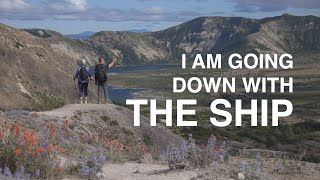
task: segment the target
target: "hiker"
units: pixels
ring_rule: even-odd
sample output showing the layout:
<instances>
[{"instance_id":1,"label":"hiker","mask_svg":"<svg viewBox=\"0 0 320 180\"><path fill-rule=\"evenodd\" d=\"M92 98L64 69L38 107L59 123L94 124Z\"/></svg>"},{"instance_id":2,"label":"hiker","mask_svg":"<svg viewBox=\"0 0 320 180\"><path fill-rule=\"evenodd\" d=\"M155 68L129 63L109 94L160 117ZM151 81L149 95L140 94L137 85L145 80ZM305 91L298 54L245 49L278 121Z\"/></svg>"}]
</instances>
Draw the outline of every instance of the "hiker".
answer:
<instances>
[{"instance_id":1,"label":"hiker","mask_svg":"<svg viewBox=\"0 0 320 180\"><path fill-rule=\"evenodd\" d=\"M90 80L92 80L90 72L90 68L87 66L86 65L86 60L82 58L81 63L77 69L76 73L74 77L74 80L78 79L79 93L80 100L80 104L83 104L83 98L86 105L88 102L88 87Z\"/></svg>"},{"instance_id":2,"label":"hiker","mask_svg":"<svg viewBox=\"0 0 320 180\"><path fill-rule=\"evenodd\" d=\"M95 68L95 83L98 87L97 95L98 97L98 104L100 104L102 99L102 90L104 93L105 104L107 104L109 102L108 93L108 83L107 70L113 66L115 65L116 59L112 59L114 60L109 64L105 64L105 61L103 57L99 57L99 63Z\"/></svg>"}]
</instances>

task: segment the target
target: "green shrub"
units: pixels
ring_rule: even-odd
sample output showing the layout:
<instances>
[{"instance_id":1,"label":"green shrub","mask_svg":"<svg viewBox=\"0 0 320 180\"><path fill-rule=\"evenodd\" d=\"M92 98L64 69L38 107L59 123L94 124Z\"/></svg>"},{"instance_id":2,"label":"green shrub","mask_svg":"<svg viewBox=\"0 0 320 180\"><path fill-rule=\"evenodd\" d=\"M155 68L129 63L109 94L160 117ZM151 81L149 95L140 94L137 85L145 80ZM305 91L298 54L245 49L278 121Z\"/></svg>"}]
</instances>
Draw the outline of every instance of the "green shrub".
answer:
<instances>
[{"instance_id":1,"label":"green shrub","mask_svg":"<svg viewBox=\"0 0 320 180\"><path fill-rule=\"evenodd\" d=\"M143 142L148 146L153 146L154 144L154 142L152 138L149 134L145 133L143 135Z\"/></svg>"}]
</instances>

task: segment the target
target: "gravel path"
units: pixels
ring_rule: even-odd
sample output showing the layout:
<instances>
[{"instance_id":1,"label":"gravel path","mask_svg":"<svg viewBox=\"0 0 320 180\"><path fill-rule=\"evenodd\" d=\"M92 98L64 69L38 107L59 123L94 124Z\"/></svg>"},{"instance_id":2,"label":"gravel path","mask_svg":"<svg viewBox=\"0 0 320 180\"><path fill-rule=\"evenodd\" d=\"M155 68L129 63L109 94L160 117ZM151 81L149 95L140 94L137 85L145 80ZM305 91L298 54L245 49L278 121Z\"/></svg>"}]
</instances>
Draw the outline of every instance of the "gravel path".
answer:
<instances>
[{"instance_id":1,"label":"gravel path","mask_svg":"<svg viewBox=\"0 0 320 180\"><path fill-rule=\"evenodd\" d=\"M193 171L169 171L169 169L167 165L146 164L130 163L126 163L122 164L110 164L104 167L103 174L105 180L151 180L149 179L156 180L189 180L197 176L199 172Z\"/></svg>"},{"instance_id":2,"label":"gravel path","mask_svg":"<svg viewBox=\"0 0 320 180\"><path fill-rule=\"evenodd\" d=\"M109 109L113 110L117 107L120 107L112 104L68 104L63 107L56 109L50 111L40 112L37 114L42 114L50 116L65 117L71 117L75 115L75 112L80 111L96 111Z\"/></svg>"}]
</instances>

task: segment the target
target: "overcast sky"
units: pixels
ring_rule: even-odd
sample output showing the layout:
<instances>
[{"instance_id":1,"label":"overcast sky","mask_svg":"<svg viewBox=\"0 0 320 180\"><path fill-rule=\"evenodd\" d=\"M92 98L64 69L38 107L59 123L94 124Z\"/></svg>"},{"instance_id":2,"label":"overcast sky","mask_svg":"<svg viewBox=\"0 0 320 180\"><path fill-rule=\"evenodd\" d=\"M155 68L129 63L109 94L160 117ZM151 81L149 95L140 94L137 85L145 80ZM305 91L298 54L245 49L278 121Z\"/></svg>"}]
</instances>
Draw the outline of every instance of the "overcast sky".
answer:
<instances>
[{"instance_id":1,"label":"overcast sky","mask_svg":"<svg viewBox=\"0 0 320 180\"><path fill-rule=\"evenodd\" d=\"M42 28L55 30L64 34L77 33L85 31L120 30L143 29L147 29L152 31L159 30L202 16L240 16L254 18L260 18L280 15L286 13L297 15L313 15L320 16L320 0L0 0L0 22L6 24L19 28Z\"/></svg>"}]
</instances>

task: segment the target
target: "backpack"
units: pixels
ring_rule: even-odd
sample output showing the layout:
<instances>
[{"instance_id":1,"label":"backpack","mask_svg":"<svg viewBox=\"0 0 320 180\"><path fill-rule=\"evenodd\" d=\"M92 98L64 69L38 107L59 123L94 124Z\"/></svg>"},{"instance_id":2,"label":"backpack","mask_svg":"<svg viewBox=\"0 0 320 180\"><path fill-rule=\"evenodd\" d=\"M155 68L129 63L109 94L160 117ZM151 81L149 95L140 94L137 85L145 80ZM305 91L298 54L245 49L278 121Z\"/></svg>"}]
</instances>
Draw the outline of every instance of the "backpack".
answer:
<instances>
[{"instance_id":1,"label":"backpack","mask_svg":"<svg viewBox=\"0 0 320 180\"><path fill-rule=\"evenodd\" d=\"M104 65L98 65L96 69L96 71L95 75L96 81L100 82L104 82L107 81L107 72L105 70Z\"/></svg>"},{"instance_id":2,"label":"backpack","mask_svg":"<svg viewBox=\"0 0 320 180\"><path fill-rule=\"evenodd\" d=\"M82 66L80 69L79 74L80 79L83 81L89 78L89 77L86 67Z\"/></svg>"}]
</instances>

